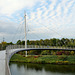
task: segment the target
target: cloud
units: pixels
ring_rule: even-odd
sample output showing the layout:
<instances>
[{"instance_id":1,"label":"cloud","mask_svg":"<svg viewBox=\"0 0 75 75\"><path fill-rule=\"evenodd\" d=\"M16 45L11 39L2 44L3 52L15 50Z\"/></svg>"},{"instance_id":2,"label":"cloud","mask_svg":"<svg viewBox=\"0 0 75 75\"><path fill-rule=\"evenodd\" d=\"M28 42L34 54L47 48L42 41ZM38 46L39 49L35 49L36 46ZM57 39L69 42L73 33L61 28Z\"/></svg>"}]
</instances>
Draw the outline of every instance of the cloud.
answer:
<instances>
[{"instance_id":1,"label":"cloud","mask_svg":"<svg viewBox=\"0 0 75 75\"><path fill-rule=\"evenodd\" d=\"M0 17L0 33L2 33L2 32L7 34L8 35L15 34L17 27L18 29L19 24L23 24L24 25L24 10L26 10L27 14L27 22L26 20L27 26L27 30L30 30L27 35L28 39L40 39L40 38L42 39L55 37L60 38L65 37L70 38L72 38L70 37L75 38L74 34L75 24L74 26L75 22L75 0L70 0L72 1L66 0L10 0L12 1L8 0L6 1L4 0L0 0L0 11L1 9L0 14L1 14ZM22 37L24 37L24 27L25 26L20 26L20 31L17 32L18 35L17 35L15 40L19 39L20 35L22 34ZM21 30L21 28L22 29L22 33ZM10 40L12 38L11 36ZM23 27L23 30L22 28Z\"/></svg>"},{"instance_id":2,"label":"cloud","mask_svg":"<svg viewBox=\"0 0 75 75\"><path fill-rule=\"evenodd\" d=\"M39 15L35 18L36 19L32 21L35 22L36 22L36 26L40 27L38 28L45 26L46 27L47 26L55 29L52 30L55 30L59 35L63 34L64 35L65 34L64 38L65 37L68 37L68 35L70 31L69 32L70 26L69 25L73 24L71 23L75 24L74 20L75 18L73 13L75 13L74 8L75 6L74 5L75 1L73 0L69 1L69 2L64 0L60 2L56 2L60 0L52 1L54 0L49 0L52 2L47 6L46 4L46 6L42 3L41 9L40 7L36 9L40 10L36 12L34 11L33 13L37 15ZM64 32L63 30L63 33L58 33L61 32L62 32L62 26L66 32L66 26L69 26L68 30L67 28L68 32L67 34L65 33ZM43 29L39 29L35 30L36 29L34 29L37 33L37 31L38 30L42 30L40 32L42 35L42 32L43 31L44 33L45 31L46 30L47 31L47 29L45 29L44 30ZM68 10L71 8L71 11ZM72 27L73 29L74 31L74 27ZM34 24L32 23L31 23L32 25ZM74 35L70 36L73 37L73 36ZM44 3L46 3L45 1ZM40 12L42 13L39 13ZM68 14L69 13L71 14ZM72 30L71 31L72 33Z\"/></svg>"},{"instance_id":3,"label":"cloud","mask_svg":"<svg viewBox=\"0 0 75 75\"><path fill-rule=\"evenodd\" d=\"M0 21L0 32L2 33L3 32L7 33L12 34L16 31L13 30L16 30L17 26L17 24L12 22L10 22Z\"/></svg>"},{"instance_id":4,"label":"cloud","mask_svg":"<svg viewBox=\"0 0 75 75\"><path fill-rule=\"evenodd\" d=\"M25 8L30 8L34 6L36 2L40 1L38 0L0 0L0 14L8 15L9 16L17 11L22 9Z\"/></svg>"}]
</instances>

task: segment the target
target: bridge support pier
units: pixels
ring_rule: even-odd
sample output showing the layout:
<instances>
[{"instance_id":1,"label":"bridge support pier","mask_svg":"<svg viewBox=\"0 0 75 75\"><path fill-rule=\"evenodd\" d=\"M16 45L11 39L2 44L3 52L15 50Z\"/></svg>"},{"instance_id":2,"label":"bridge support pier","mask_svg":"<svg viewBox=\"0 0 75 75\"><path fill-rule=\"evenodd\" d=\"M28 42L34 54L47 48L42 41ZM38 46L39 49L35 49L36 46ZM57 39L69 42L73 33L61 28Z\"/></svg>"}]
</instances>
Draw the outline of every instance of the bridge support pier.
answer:
<instances>
[{"instance_id":1,"label":"bridge support pier","mask_svg":"<svg viewBox=\"0 0 75 75\"><path fill-rule=\"evenodd\" d=\"M26 52L26 58L27 56L27 50Z\"/></svg>"}]
</instances>

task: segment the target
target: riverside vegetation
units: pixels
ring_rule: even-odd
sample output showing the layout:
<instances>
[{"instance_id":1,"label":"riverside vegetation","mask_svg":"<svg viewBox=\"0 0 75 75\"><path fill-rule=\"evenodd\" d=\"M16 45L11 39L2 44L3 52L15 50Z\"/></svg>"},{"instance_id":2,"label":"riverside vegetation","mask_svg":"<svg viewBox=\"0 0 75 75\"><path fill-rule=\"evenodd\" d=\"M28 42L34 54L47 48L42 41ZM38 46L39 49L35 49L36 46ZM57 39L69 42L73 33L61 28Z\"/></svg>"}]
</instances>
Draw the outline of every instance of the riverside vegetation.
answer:
<instances>
[{"instance_id":1,"label":"riverside vegetation","mask_svg":"<svg viewBox=\"0 0 75 75\"><path fill-rule=\"evenodd\" d=\"M21 51L16 54L14 54L10 60L10 62L18 62L31 63L45 64L75 64L75 52L73 51L55 51L51 50L50 52L50 50L46 50L40 51L35 50L33 51L28 51L28 55L29 56L25 57L25 51Z\"/></svg>"}]
</instances>

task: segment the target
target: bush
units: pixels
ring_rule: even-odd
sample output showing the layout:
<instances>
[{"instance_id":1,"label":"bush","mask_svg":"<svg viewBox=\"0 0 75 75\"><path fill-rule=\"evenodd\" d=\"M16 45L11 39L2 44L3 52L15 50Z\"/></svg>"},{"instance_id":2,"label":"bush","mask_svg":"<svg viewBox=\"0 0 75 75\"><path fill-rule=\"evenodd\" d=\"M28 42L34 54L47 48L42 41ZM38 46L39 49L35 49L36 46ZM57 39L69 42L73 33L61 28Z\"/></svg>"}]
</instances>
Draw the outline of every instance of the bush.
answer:
<instances>
[{"instance_id":1,"label":"bush","mask_svg":"<svg viewBox=\"0 0 75 75\"><path fill-rule=\"evenodd\" d=\"M56 64L63 64L63 61L56 61Z\"/></svg>"},{"instance_id":2,"label":"bush","mask_svg":"<svg viewBox=\"0 0 75 75\"><path fill-rule=\"evenodd\" d=\"M57 55L62 55L62 52L56 52Z\"/></svg>"},{"instance_id":3,"label":"bush","mask_svg":"<svg viewBox=\"0 0 75 75\"><path fill-rule=\"evenodd\" d=\"M41 55L48 55L49 54L49 50L45 50L41 52Z\"/></svg>"},{"instance_id":4,"label":"bush","mask_svg":"<svg viewBox=\"0 0 75 75\"><path fill-rule=\"evenodd\" d=\"M71 55L74 55L74 51L71 51Z\"/></svg>"},{"instance_id":5,"label":"bush","mask_svg":"<svg viewBox=\"0 0 75 75\"><path fill-rule=\"evenodd\" d=\"M67 55L70 55L70 52L69 51L65 51L66 56Z\"/></svg>"},{"instance_id":6,"label":"bush","mask_svg":"<svg viewBox=\"0 0 75 75\"><path fill-rule=\"evenodd\" d=\"M38 56L34 56L34 58L38 58Z\"/></svg>"},{"instance_id":7,"label":"bush","mask_svg":"<svg viewBox=\"0 0 75 75\"><path fill-rule=\"evenodd\" d=\"M64 61L64 64L68 64L70 62L68 61Z\"/></svg>"},{"instance_id":8,"label":"bush","mask_svg":"<svg viewBox=\"0 0 75 75\"><path fill-rule=\"evenodd\" d=\"M63 61L67 60L67 57L65 56L58 56L58 59Z\"/></svg>"},{"instance_id":9,"label":"bush","mask_svg":"<svg viewBox=\"0 0 75 75\"><path fill-rule=\"evenodd\" d=\"M59 55L70 55L70 51L57 51L56 54Z\"/></svg>"}]
</instances>

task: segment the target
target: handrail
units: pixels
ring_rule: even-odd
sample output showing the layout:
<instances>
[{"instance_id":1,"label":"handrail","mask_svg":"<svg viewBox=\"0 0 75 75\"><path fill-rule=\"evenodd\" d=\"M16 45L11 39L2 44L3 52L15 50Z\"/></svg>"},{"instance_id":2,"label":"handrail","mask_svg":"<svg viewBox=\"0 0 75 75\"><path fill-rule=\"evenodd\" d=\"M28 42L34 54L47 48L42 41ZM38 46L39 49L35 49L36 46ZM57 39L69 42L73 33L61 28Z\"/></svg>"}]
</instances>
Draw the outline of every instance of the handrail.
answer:
<instances>
[{"instance_id":1,"label":"handrail","mask_svg":"<svg viewBox=\"0 0 75 75\"><path fill-rule=\"evenodd\" d=\"M71 48L72 47L66 47L54 46L46 46L34 45L27 45L27 48L47 48L60 49L75 49L75 47ZM21 48L25 48L25 46L23 45L10 45L5 48L7 49L16 49Z\"/></svg>"}]
</instances>

